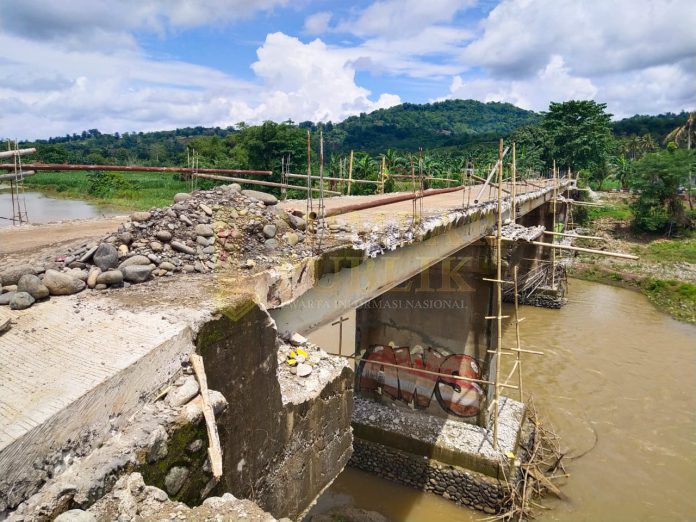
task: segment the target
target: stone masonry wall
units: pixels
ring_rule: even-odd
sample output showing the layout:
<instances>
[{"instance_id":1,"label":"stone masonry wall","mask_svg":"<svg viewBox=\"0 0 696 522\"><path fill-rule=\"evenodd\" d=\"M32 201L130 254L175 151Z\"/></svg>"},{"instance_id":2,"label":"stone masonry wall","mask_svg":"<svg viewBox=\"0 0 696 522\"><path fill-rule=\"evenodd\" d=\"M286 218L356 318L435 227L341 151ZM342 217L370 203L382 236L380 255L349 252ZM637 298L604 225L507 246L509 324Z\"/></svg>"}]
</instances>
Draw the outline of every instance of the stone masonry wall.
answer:
<instances>
[{"instance_id":1,"label":"stone masonry wall","mask_svg":"<svg viewBox=\"0 0 696 522\"><path fill-rule=\"evenodd\" d=\"M491 514L500 513L504 506L505 496L505 487L502 483L478 473L439 463L435 461L376 443L355 438L353 444L353 454L348 465L415 489L436 494L456 503Z\"/></svg>"}]
</instances>

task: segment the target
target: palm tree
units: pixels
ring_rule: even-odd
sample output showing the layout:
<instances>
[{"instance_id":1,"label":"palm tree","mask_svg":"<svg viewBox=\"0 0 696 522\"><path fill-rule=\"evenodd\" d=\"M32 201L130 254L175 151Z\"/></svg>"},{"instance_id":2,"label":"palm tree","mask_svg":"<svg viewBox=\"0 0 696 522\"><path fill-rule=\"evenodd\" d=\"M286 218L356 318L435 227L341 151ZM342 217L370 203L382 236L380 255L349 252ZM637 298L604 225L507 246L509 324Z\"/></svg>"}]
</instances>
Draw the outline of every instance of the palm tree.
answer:
<instances>
[{"instance_id":1,"label":"palm tree","mask_svg":"<svg viewBox=\"0 0 696 522\"><path fill-rule=\"evenodd\" d=\"M687 144L687 150L691 150L692 138L696 137L696 112L690 112L684 125L679 126L672 130L665 138L665 143L669 142L673 142L678 145L680 142L685 140Z\"/></svg>"}]
</instances>

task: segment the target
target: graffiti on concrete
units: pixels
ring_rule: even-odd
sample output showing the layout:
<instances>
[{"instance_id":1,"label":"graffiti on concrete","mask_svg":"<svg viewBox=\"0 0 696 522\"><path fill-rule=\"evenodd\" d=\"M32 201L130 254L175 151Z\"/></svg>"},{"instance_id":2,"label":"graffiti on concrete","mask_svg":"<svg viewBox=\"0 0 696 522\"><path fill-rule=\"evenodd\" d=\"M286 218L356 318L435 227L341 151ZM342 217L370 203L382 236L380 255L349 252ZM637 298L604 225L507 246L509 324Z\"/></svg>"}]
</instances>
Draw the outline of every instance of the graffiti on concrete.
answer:
<instances>
[{"instance_id":1,"label":"graffiti on concrete","mask_svg":"<svg viewBox=\"0 0 696 522\"><path fill-rule=\"evenodd\" d=\"M413 348L373 345L364 354L357 368L357 392L369 393L381 391L392 399L412 403L417 409L425 409L429 407L434 395L438 404L445 412L460 417L471 417L479 413L483 391L478 384L456 379L413 371L412 369L422 369L443 374L481 379L480 366L474 358L463 354L451 354L431 348L424 350L418 346ZM379 363L395 364L400 367L385 366Z\"/></svg>"}]
</instances>

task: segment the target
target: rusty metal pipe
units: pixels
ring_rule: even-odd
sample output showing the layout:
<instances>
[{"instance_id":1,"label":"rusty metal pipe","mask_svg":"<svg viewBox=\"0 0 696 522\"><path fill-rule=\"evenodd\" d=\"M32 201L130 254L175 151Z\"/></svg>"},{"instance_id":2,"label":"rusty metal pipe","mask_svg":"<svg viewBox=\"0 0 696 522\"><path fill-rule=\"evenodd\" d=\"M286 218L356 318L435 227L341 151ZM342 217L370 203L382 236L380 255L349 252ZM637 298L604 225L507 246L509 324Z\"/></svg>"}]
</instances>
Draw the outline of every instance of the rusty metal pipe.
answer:
<instances>
[{"instance_id":1,"label":"rusty metal pipe","mask_svg":"<svg viewBox=\"0 0 696 522\"><path fill-rule=\"evenodd\" d=\"M98 165L94 164L85 165L71 164L54 164L33 163L21 165L23 168L38 171L87 171L92 170L101 171L144 172L171 172L186 173L231 174L266 175L271 175L272 171L232 169L202 168L195 169L184 167L163 167L141 166ZM0 169L9 170L14 170L15 166L12 164L0 164Z\"/></svg>"},{"instance_id":2,"label":"rusty metal pipe","mask_svg":"<svg viewBox=\"0 0 696 522\"><path fill-rule=\"evenodd\" d=\"M362 202L329 209L326 210L324 217L330 217L340 215L347 213L376 207L415 199L418 197L426 197L461 190L466 187L458 186L457 187L437 189L430 189L426 190L421 193L411 193L401 194L389 197L380 198ZM308 216L312 219L316 219L317 215L314 211Z\"/></svg>"}]
</instances>

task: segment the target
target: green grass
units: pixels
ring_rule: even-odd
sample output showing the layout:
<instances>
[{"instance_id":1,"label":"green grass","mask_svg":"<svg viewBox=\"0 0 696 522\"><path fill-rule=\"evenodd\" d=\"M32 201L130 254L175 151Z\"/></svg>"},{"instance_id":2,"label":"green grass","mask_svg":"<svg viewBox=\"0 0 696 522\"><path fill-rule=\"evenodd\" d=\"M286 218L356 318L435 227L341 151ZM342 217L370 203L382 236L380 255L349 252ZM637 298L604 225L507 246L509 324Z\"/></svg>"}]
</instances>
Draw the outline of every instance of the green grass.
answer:
<instances>
[{"instance_id":1,"label":"green grass","mask_svg":"<svg viewBox=\"0 0 696 522\"><path fill-rule=\"evenodd\" d=\"M650 242L647 246L642 256L644 259L660 263L669 262L688 262L696 265L696 238L690 237L682 239L660 239Z\"/></svg>"},{"instance_id":2,"label":"green grass","mask_svg":"<svg viewBox=\"0 0 696 522\"><path fill-rule=\"evenodd\" d=\"M631 208L628 204L622 203L613 203L611 204L605 204L601 207L588 207L587 214L589 221L593 221L598 219L607 218L624 221L633 219L633 213Z\"/></svg>"},{"instance_id":3,"label":"green grass","mask_svg":"<svg viewBox=\"0 0 696 522\"><path fill-rule=\"evenodd\" d=\"M179 192L187 192L191 190L191 182L178 180L176 175L157 173L141 173L137 172L118 174L119 186L112 189L94 191L94 184L90 182L89 173L85 172L41 172L32 177L25 180L26 188L36 188L54 195L89 200L99 204L106 204L128 209L147 209L155 207L161 207L172 204L172 197ZM211 186L214 182L199 180L197 185L201 188Z\"/></svg>"},{"instance_id":4,"label":"green grass","mask_svg":"<svg viewBox=\"0 0 696 522\"><path fill-rule=\"evenodd\" d=\"M667 312L674 317L681 320L692 323L696 323L696 285L686 282L650 278L646 278L641 283L641 289L645 294L658 308Z\"/></svg>"}]
</instances>

